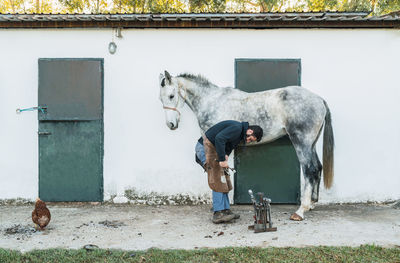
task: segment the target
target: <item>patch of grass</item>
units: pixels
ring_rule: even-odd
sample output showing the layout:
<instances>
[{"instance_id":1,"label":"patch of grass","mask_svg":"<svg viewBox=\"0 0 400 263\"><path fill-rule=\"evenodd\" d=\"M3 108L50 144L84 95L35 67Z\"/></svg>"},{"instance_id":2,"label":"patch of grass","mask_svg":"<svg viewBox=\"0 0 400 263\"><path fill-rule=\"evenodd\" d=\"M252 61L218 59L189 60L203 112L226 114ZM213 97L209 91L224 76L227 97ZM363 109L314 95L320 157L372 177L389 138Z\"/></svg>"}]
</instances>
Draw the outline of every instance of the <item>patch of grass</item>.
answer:
<instances>
[{"instance_id":1,"label":"patch of grass","mask_svg":"<svg viewBox=\"0 0 400 263\"><path fill-rule=\"evenodd\" d=\"M0 262L4 263L13 262L50 262L54 263L61 262L83 262L87 263L94 262L136 262L140 263L157 262L173 263L178 262L208 263L213 262L219 263L244 262L302 262L341 262L345 263L350 262L382 262L400 263L400 248L384 248L376 246L366 245L354 248L350 247L318 247L296 248L262 248L248 247L234 248L230 247L217 249L175 250L170 250L150 249L146 251L127 251L98 249L91 251L87 251L83 249L77 250L60 249L36 250L25 253L21 253L13 250L0 249Z\"/></svg>"}]
</instances>

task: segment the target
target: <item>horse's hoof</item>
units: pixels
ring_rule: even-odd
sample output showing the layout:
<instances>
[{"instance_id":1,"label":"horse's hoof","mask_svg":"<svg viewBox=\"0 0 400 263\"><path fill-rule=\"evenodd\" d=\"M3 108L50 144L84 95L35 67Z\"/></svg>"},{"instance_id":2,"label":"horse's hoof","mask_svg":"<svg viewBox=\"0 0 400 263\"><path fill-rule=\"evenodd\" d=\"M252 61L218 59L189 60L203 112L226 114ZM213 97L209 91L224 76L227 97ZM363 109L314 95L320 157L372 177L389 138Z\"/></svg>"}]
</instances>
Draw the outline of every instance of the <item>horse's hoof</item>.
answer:
<instances>
[{"instance_id":1,"label":"horse's hoof","mask_svg":"<svg viewBox=\"0 0 400 263\"><path fill-rule=\"evenodd\" d=\"M304 219L302 217L295 213L293 213L290 218L290 220L298 221L302 221Z\"/></svg>"}]
</instances>

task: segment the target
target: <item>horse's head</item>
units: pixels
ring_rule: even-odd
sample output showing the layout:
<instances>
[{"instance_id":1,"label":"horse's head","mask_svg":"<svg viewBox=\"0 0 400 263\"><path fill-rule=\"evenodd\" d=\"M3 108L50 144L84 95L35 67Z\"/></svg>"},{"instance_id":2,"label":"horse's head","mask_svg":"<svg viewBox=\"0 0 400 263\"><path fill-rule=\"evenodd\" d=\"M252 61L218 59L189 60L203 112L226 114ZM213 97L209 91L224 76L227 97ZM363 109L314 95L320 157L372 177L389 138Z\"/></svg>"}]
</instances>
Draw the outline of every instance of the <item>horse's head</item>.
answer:
<instances>
[{"instance_id":1,"label":"horse's head","mask_svg":"<svg viewBox=\"0 0 400 263\"><path fill-rule=\"evenodd\" d=\"M181 96L180 87L178 82L176 78L172 77L166 70L163 75L162 72L159 77L160 93L160 99L163 105L165 111L166 123L168 127L172 130L177 129L179 124L180 118L180 113L178 109L184 105L184 100Z\"/></svg>"}]
</instances>

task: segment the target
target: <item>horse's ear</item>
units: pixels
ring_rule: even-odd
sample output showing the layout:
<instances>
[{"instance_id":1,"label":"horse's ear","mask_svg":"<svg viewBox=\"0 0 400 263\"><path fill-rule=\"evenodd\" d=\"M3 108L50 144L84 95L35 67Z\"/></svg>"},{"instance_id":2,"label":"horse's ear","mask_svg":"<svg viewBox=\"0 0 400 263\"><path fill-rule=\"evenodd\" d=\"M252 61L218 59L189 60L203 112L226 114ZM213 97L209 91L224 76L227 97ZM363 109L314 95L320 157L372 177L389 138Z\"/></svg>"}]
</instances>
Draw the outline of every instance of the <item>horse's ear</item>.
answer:
<instances>
[{"instance_id":1,"label":"horse's ear","mask_svg":"<svg viewBox=\"0 0 400 263\"><path fill-rule=\"evenodd\" d=\"M164 71L166 79L169 83L170 85L171 83L171 75L169 74L170 73L165 70L165 73Z\"/></svg>"},{"instance_id":2,"label":"horse's ear","mask_svg":"<svg viewBox=\"0 0 400 263\"><path fill-rule=\"evenodd\" d=\"M165 85L165 76L161 73L160 72L159 79L159 83L161 87L164 87Z\"/></svg>"}]
</instances>

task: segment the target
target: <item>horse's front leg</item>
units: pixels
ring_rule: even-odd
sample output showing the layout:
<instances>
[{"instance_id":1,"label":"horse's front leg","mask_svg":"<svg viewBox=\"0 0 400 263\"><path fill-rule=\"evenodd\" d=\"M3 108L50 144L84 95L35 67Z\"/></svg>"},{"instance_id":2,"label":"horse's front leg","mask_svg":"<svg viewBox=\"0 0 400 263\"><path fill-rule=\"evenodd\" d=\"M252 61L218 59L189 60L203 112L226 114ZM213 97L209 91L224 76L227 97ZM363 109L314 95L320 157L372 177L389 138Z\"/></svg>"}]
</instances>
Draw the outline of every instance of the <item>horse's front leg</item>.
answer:
<instances>
[{"instance_id":1,"label":"horse's front leg","mask_svg":"<svg viewBox=\"0 0 400 263\"><path fill-rule=\"evenodd\" d=\"M296 221L300 221L304 220L304 213L308 211L312 208L313 205L311 201L312 190L312 186L311 181L306 175L305 177L305 184L303 188L303 190L301 194L301 202L300 206L296 212L291 215L290 219Z\"/></svg>"}]
</instances>

